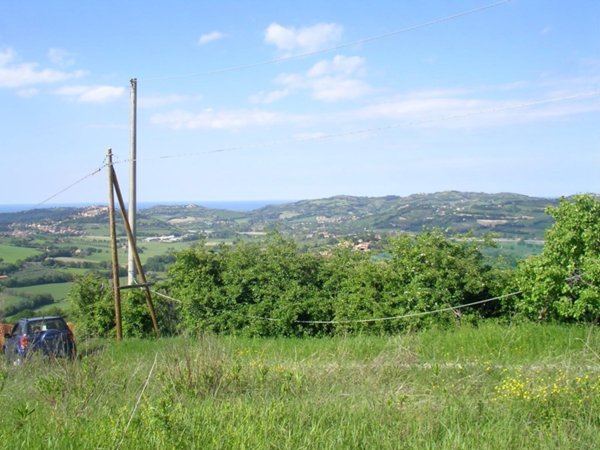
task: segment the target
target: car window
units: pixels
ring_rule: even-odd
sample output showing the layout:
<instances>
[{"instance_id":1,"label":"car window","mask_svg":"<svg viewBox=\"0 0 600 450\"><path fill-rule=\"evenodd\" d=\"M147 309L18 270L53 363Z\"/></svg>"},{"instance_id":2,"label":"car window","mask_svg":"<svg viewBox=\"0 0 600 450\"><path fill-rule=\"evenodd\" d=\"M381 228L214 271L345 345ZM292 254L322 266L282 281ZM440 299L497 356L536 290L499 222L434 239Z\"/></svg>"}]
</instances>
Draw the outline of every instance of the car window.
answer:
<instances>
[{"instance_id":1,"label":"car window","mask_svg":"<svg viewBox=\"0 0 600 450\"><path fill-rule=\"evenodd\" d=\"M14 335L22 334L22 328L20 323L18 323L14 325L13 329L11 334Z\"/></svg>"},{"instance_id":2,"label":"car window","mask_svg":"<svg viewBox=\"0 0 600 450\"><path fill-rule=\"evenodd\" d=\"M49 330L64 330L66 329L66 325L64 321L59 319L52 319L54 320L50 320L43 322L42 327L42 329Z\"/></svg>"},{"instance_id":3,"label":"car window","mask_svg":"<svg viewBox=\"0 0 600 450\"><path fill-rule=\"evenodd\" d=\"M61 330L61 331L66 329L66 325L64 321L60 319L50 319L48 320L43 320L33 321L29 322L29 329L31 333L37 333L46 331L51 330Z\"/></svg>"}]
</instances>

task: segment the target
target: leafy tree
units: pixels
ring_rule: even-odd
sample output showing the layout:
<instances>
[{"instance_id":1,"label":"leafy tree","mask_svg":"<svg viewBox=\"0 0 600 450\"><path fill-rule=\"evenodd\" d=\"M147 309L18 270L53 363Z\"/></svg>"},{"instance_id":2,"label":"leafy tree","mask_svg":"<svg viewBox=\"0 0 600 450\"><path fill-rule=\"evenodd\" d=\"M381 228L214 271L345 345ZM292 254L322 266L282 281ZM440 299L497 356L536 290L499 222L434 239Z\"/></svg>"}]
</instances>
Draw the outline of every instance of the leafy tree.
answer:
<instances>
[{"instance_id":1,"label":"leafy tree","mask_svg":"<svg viewBox=\"0 0 600 450\"><path fill-rule=\"evenodd\" d=\"M273 232L264 243L242 242L212 250L199 246L178 253L176 262L169 270L168 292L182 301L181 313L185 329L264 336L281 335L314 335L360 331L377 332L393 332L410 325L419 325L421 320L404 321L352 322L356 320L385 317L455 305L482 299L489 295L490 270L476 244L449 240L437 229L415 237L404 235L391 241L388 260L374 261L369 254L341 246L326 256L301 251L294 241ZM337 324L313 324L304 322L330 320L342 322ZM480 311L487 315L492 312L481 306Z\"/></svg>"},{"instance_id":2,"label":"leafy tree","mask_svg":"<svg viewBox=\"0 0 600 450\"><path fill-rule=\"evenodd\" d=\"M77 323L77 327L84 335L106 337L115 333L114 303L110 280L95 274L88 274L77 279L69 292L68 297L71 303L73 320ZM123 333L124 337L145 337L154 336L154 332L144 293L141 289L134 289L121 292L121 308ZM168 335L176 333L179 320L178 311L172 301L154 297L153 301L161 335Z\"/></svg>"},{"instance_id":3,"label":"leafy tree","mask_svg":"<svg viewBox=\"0 0 600 450\"><path fill-rule=\"evenodd\" d=\"M61 316L67 318L68 318L68 313L58 306L54 305L43 309L43 315L48 316ZM39 315L39 312L36 314Z\"/></svg>"},{"instance_id":4,"label":"leafy tree","mask_svg":"<svg viewBox=\"0 0 600 450\"><path fill-rule=\"evenodd\" d=\"M342 322L329 329L341 333L363 330L374 331L380 324L358 323L348 323L343 321L359 319L369 319L386 315L387 311L383 305L384 287L389 279L389 263L372 261L368 253L357 251L348 246L343 246L335 249L330 256L326 257L323 266L323 288L324 300L320 318L330 318Z\"/></svg>"},{"instance_id":5,"label":"leafy tree","mask_svg":"<svg viewBox=\"0 0 600 450\"><path fill-rule=\"evenodd\" d=\"M122 301L122 319L123 335L126 337L154 337L155 334L151 318L146 301L145 292L141 289L131 289L122 293L121 297ZM179 318L177 309L174 303L170 300L161 297L153 296L152 299L161 336L166 336L175 334L178 330L178 326Z\"/></svg>"},{"instance_id":6,"label":"leafy tree","mask_svg":"<svg viewBox=\"0 0 600 450\"><path fill-rule=\"evenodd\" d=\"M190 330L207 329L216 332L243 333L250 335L275 335L304 334L307 328L297 324L296 320L309 320L312 316L311 310L317 304L316 300L319 290L319 258L315 255L300 252L295 242L275 233L269 236L266 243L239 242L232 246L222 246L215 250L207 250L205 246L197 246L178 253L176 262L169 270L169 291L182 301L181 314L185 328ZM270 317L277 320L263 320Z\"/></svg>"},{"instance_id":7,"label":"leafy tree","mask_svg":"<svg viewBox=\"0 0 600 450\"><path fill-rule=\"evenodd\" d=\"M146 271L161 272L165 271L169 264L175 263L175 255L171 252L164 255L158 255L149 257L144 265L144 268Z\"/></svg>"},{"instance_id":8,"label":"leafy tree","mask_svg":"<svg viewBox=\"0 0 600 450\"><path fill-rule=\"evenodd\" d=\"M166 285L169 294L181 301L180 311L183 329L190 331L198 331L203 326L205 321L212 322L211 318L218 314L218 307L222 306L222 297L220 292L222 259L219 253L208 250L202 243L178 252L176 258L176 262L168 268L169 280ZM210 326L215 331L221 331L221 327L214 323Z\"/></svg>"},{"instance_id":9,"label":"leafy tree","mask_svg":"<svg viewBox=\"0 0 600 450\"><path fill-rule=\"evenodd\" d=\"M311 311L318 293L319 258L312 254L301 252L294 240L284 238L280 233L271 233L265 243L240 243L223 254L225 258L222 278L226 300L234 304L241 313L250 318L245 327L245 333L253 335L303 335L308 327L297 324L296 320L310 320L313 316ZM255 317L265 317L277 319L273 321L259 319Z\"/></svg>"},{"instance_id":10,"label":"leafy tree","mask_svg":"<svg viewBox=\"0 0 600 450\"><path fill-rule=\"evenodd\" d=\"M551 207L546 210L556 221L546 232L544 248L542 254L529 258L519 266L518 279L519 287L523 292L523 299L515 305L517 310L530 318L543 320L596 321L600 318L600 202L592 195L579 195L569 199L562 198L557 207Z\"/></svg>"},{"instance_id":11,"label":"leafy tree","mask_svg":"<svg viewBox=\"0 0 600 450\"><path fill-rule=\"evenodd\" d=\"M114 305L112 297L112 290L109 281L95 274L90 273L84 276L77 278L68 294L68 298L72 306L73 319L77 324L78 331L81 330L82 335L101 336L109 336L113 331L115 326L114 313Z\"/></svg>"},{"instance_id":12,"label":"leafy tree","mask_svg":"<svg viewBox=\"0 0 600 450\"><path fill-rule=\"evenodd\" d=\"M390 240L391 266L391 276L385 287L386 291L385 298L390 312L395 311L395 315L432 310L459 305L485 299L490 296L489 281L490 267L486 264L477 242L466 240L453 240L446 237L440 229L424 230L417 236L403 235ZM455 317L453 312L442 315L431 316L421 319L410 319L407 325L414 326L424 322L428 323L450 319ZM479 306L478 310L486 316L491 312L486 306ZM459 317L463 315L462 311L455 314Z\"/></svg>"}]
</instances>

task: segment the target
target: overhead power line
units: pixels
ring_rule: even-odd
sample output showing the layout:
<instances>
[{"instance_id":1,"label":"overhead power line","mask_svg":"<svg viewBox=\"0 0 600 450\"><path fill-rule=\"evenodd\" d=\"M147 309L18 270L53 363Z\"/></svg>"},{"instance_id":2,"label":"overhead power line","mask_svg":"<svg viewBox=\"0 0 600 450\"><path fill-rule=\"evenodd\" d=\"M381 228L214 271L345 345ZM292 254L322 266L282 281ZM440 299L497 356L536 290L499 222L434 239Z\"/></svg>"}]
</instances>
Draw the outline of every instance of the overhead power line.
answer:
<instances>
[{"instance_id":1,"label":"overhead power line","mask_svg":"<svg viewBox=\"0 0 600 450\"><path fill-rule=\"evenodd\" d=\"M343 132L293 139L272 141L248 145L224 147L202 151L195 151L175 154L158 156L153 158L147 157L141 160L182 158L209 154L243 150L304 142L323 140L362 134L376 133L411 125L420 125L475 116L518 110L541 105L586 98L600 97L600 91L592 91L573 95L537 100L509 106L485 109L467 113L450 115L442 117L417 121L411 121L393 124L386 126L368 128ZM43 205L86 180L101 172L108 165L104 160L100 167L89 173L34 205L31 210ZM131 159L114 160L113 165L129 163ZM138 157L135 161L141 161Z\"/></svg>"},{"instance_id":2,"label":"overhead power line","mask_svg":"<svg viewBox=\"0 0 600 450\"><path fill-rule=\"evenodd\" d=\"M311 136L300 138L269 141L259 143L246 145L223 147L207 150L186 152L173 154L169 154L143 158L143 160L158 159L170 159L192 157L207 154L228 152L293 144L303 142L309 142L356 135L378 133L389 130L396 129L408 126L423 125L490 114L512 111L543 105L573 100L596 97L600 96L600 91L591 91L572 95L537 100L511 105L484 109L463 113L453 114L431 119L415 120L397 123L384 126L374 127L335 133L322 134L315 136ZM126 159L120 160L114 164L127 163L131 161ZM137 161L142 160L138 157Z\"/></svg>"},{"instance_id":3,"label":"overhead power line","mask_svg":"<svg viewBox=\"0 0 600 450\"><path fill-rule=\"evenodd\" d=\"M43 205L67 191L78 185L89 178L90 178L99 173L107 166L106 159L105 159L100 167L80 178L74 182L65 187L33 206L31 209L35 209Z\"/></svg>"},{"instance_id":4,"label":"overhead power line","mask_svg":"<svg viewBox=\"0 0 600 450\"><path fill-rule=\"evenodd\" d=\"M339 324L362 323L368 323L384 321L407 319L408 318L420 317L445 312L458 310L464 308L500 300L521 294L523 291L518 291L507 294L469 303L441 308L434 310L415 312L402 315L387 317L364 319L357 319L353 320L349 319L344 320L321 320L323 321L315 320L312 321L308 320L301 320L295 321L296 323L307 324Z\"/></svg>"},{"instance_id":5,"label":"overhead power line","mask_svg":"<svg viewBox=\"0 0 600 450\"><path fill-rule=\"evenodd\" d=\"M363 44L367 44L379 40L392 37L453 20L484 11L504 5L511 2L513 0L504 0L494 3L431 20L426 22L389 32L369 37L318 50L280 57L253 63L245 64L207 71L192 72L186 74L144 77L137 77L145 81L151 81L175 79L189 78L213 75L236 71L245 70L286 61L300 59L320 54L327 53Z\"/></svg>"}]
</instances>

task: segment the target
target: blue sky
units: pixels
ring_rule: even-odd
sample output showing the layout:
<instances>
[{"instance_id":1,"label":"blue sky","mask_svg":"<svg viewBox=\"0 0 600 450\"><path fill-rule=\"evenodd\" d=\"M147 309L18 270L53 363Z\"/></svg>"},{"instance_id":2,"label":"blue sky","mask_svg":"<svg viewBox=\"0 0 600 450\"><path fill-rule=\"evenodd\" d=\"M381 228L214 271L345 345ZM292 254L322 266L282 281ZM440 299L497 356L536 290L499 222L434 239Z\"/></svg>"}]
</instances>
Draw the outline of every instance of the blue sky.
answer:
<instances>
[{"instance_id":1,"label":"blue sky","mask_svg":"<svg viewBox=\"0 0 600 450\"><path fill-rule=\"evenodd\" d=\"M400 195L447 190L519 193L540 196L556 196L600 190L600 1L514 0L484 9L495 1L286 1L282 0L201 2L183 1L0 1L0 143L1 149L0 204L42 202L101 166L108 146L120 162L129 158L129 79L138 78L138 201L199 201L318 198L341 194L367 196ZM52 198L50 203L107 202L105 169ZM123 162L115 166L122 185L127 186L128 165Z\"/></svg>"}]
</instances>

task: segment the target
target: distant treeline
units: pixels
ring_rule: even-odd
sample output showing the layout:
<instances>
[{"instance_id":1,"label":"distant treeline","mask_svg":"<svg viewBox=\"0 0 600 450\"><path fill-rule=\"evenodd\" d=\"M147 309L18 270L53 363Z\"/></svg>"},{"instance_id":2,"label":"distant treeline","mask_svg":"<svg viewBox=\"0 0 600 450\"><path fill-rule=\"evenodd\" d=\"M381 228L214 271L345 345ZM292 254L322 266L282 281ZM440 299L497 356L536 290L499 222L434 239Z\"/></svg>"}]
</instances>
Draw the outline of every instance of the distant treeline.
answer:
<instances>
[{"instance_id":1,"label":"distant treeline","mask_svg":"<svg viewBox=\"0 0 600 450\"><path fill-rule=\"evenodd\" d=\"M2 281L2 285L11 288L22 287L54 283L61 283L73 281L74 277L72 274L55 270L47 270L38 273L26 274L18 276L12 276L7 279Z\"/></svg>"},{"instance_id":2,"label":"distant treeline","mask_svg":"<svg viewBox=\"0 0 600 450\"><path fill-rule=\"evenodd\" d=\"M350 333L392 333L436 324L492 318L571 322L599 322L600 316L600 203L593 197L584 195L561 201L559 206L548 210L556 223L547 231L543 253L520 262L517 268L492 266L482 253L481 240L450 239L439 229L426 230L417 235L401 234L389 239L383 248L388 258L376 260L367 252L356 251L351 245L340 245L323 254L301 250L297 242L274 232L264 242L240 242L215 248L200 245L175 253L176 261L168 268L168 280L155 288L169 296L155 299L163 332L206 332L260 336L315 336ZM76 319L82 330L94 335L111 333L114 323L110 286L104 279L87 277L78 281L70 294ZM141 292L130 292L123 304L124 329L133 336L151 331ZM481 302L465 309L461 306Z\"/></svg>"},{"instance_id":3,"label":"distant treeline","mask_svg":"<svg viewBox=\"0 0 600 450\"><path fill-rule=\"evenodd\" d=\"M440 231L434 230L415 236L403 235L390 241L388 251L390 258L383 260L372 260L370 253L357 251L350 245L342 245L325 255L301 250L296 242L277 233L271 234L264 243L241 241L232 246L224 245L213 250L201 245L177 253L175 262L168 268L168 281L158 287L177 301L154 296L163 333L199 331L256 336L316 336L351 332L392 333L402 329L419 327L435 322L467 320L471 317L493 317L502 314L505 304L501 302L480 305L469 312L451 311L439 316L365 323L360 320L419 312L481 300L502 292L504 272L487 264L475 242L449 240ZM100 277L88 276L77 281L70 295L79 329L93 335L109 333L114 324L110 286ZM124 329L132 335L143 335L151 330L142 296L136 292L128 292L123 302ZM331 319L340 323L309 323Z\"/></svg>"},{"instance_id":4,"label":"distant treeline","mask_svg":"<svg viewBox=\"0 0 600 450\"><path fill-rule=\"evenodd\" d=\"M34 310L43 306L53 304L55 301L51 294L31 294L19 293L18 295L23 298L18 303L6 305L0 307L0 317L13 316L25 310Z\"/></svg>"}]
</instances>

